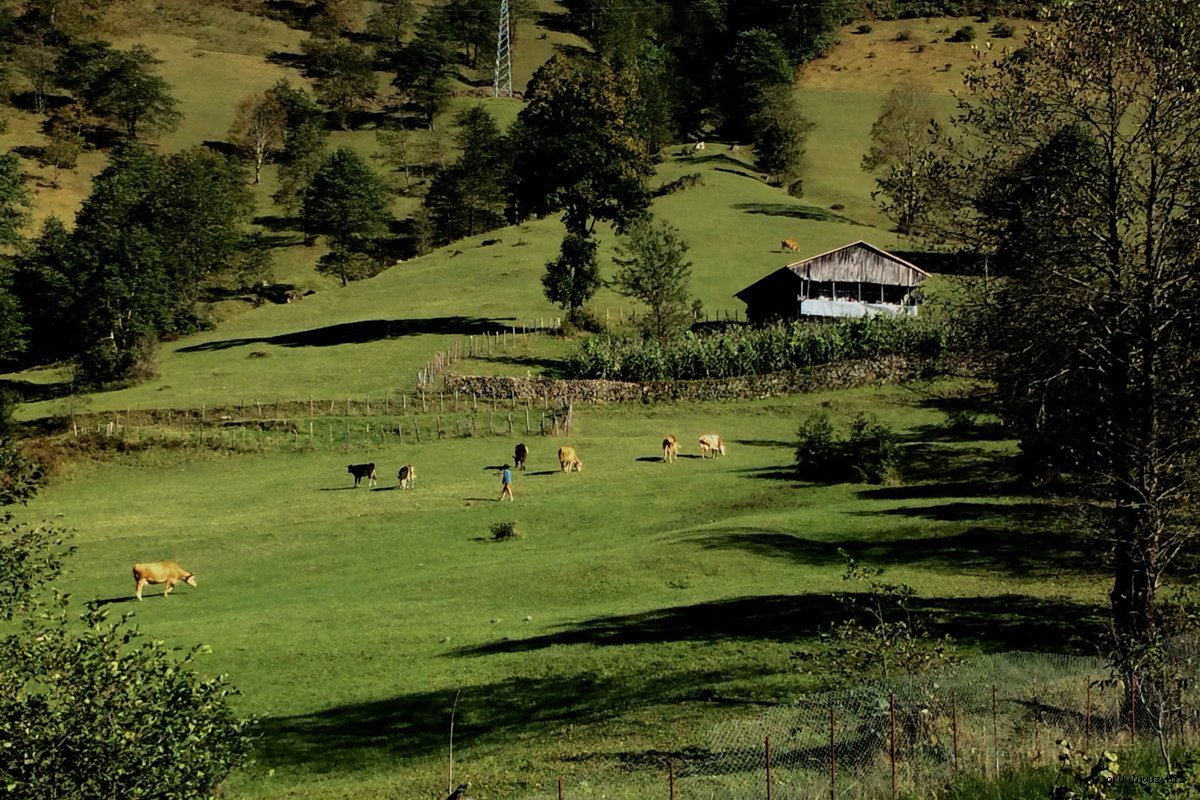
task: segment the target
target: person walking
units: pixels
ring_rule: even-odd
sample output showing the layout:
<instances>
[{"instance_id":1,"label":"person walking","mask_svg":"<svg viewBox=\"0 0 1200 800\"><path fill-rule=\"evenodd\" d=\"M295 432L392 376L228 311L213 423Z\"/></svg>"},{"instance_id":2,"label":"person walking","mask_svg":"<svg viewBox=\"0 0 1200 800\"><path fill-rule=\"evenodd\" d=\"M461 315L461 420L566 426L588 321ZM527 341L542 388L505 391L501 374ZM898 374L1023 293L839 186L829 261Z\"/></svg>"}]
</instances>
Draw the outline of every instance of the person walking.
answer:
<instances>
[{"instance_id":1,"label":"person walking","mask_svg":"<svg viewBox=\"0 0 1200 800\"><path fill-rule=\"evenodd\" d=\"M512 489L512 473L510 465L505 464L501 472L502 482L502 492L499 500L502 501L506 496L510 501L514 500Z\"/></svg>"}]
</instances>

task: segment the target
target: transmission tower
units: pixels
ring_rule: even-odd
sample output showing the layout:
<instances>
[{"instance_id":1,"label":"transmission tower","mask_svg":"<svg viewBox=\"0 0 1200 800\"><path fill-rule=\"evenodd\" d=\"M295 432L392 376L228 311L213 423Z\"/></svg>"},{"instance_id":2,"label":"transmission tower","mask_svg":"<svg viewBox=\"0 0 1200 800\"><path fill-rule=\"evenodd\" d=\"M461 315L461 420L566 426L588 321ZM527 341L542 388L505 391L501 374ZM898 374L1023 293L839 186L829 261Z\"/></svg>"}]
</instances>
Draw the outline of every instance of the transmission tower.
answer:
<instances>
[{"instance_id":1,"label":"transmission tower","mask_svg":"<svg viewBox=\"0 0 1200 800\"><path fill-rule=\"evenodd\" d=\"M499 22L494 79L494 97L512 97L511 36L511 27L509 9L509 0L500 0Z\"/></svg>"}]
</instances>

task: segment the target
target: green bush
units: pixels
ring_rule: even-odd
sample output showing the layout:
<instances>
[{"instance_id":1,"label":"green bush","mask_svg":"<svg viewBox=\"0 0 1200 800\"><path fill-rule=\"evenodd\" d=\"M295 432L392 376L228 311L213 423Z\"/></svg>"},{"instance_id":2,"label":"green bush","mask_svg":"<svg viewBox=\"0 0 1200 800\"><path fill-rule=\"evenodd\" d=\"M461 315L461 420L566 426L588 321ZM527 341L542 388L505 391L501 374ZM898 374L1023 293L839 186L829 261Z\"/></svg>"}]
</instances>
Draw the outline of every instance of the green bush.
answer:
<instances>
[{"instance_id":1,"label":"green bush","mask_svg":"<svg viewBox=\"0 0 1200 800\"><path fill-rule=\"evenodd\" d=\"M851 419L847 437L843 440L838 437L828 415L822 414L802 422L797 432L798 439L795 454L797 477L806 481L827 483L856 482L877 484L891 482L897 478L901 452L898 440L894 432L872 417L861 414Z\"/></svg>"},{"instance_id":2,"label":"green bush","mask_svg":"<svg viewBox=\"0 0 1200 800\"><path fill-rule=\"evenodd\" d=\"M962 43L973 41L976 37L976 32L974 26L968 25L958 28L950 38L946 41Z\"/></svg>"},{"instance_id":3,"label":"green bush","mask_svg":"<svg viewBox=\"0 0 1200 800\"><path fill-rule=\"evenodd\" d=\"M490 529L493 541L507 541L522 538L523 534L516 526L518 524L514 521L507 521L491 524Z\"/></svg>"},{"instance_id":4,"label":"green bush","mask_svg":"<svg viewBox=\"0 0 1200 800\"><path fill-rule=\"evenodd\" d=\"M998 39L1003 38L1011 38L1016 31L1012 25L1002 21L998 21L990 28L990 35L994 38Z\"/></svg>"},{"instance_id":5,"label":"green bush","mask_svg":"<svg viewBox=\"0 0 1200 800\"><path fill-rule=\"evenodd\" d=\"M857 25L855 29L855 33L862 34L870 33L873 29L871 25L867 23L862 23Z\"/></svg>"}]
</instances>

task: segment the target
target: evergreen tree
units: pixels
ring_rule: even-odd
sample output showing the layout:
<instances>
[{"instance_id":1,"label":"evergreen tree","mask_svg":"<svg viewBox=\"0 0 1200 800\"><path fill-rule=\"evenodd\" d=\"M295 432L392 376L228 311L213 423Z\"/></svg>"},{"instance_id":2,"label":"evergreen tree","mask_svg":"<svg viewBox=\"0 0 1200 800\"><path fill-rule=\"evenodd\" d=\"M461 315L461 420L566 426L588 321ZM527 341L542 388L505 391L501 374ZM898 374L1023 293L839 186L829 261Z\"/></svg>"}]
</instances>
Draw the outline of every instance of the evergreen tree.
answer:
<instances>
[{"instance_id":1,"label":"evergreen tree","mask_svg":"<svg viewBox=\"0 0 1200 800\"><path fill-rule=\"evenodd\" d=\"M375 252L382 237L387 233L391 217L388 207L388 190L383 181L360 156L346 148L339 148L328 157L317 172L305 193L302 211L304 230L310 236L325 235L330 241L331 247L358 253Z\"/></svg>"}]
</instances>

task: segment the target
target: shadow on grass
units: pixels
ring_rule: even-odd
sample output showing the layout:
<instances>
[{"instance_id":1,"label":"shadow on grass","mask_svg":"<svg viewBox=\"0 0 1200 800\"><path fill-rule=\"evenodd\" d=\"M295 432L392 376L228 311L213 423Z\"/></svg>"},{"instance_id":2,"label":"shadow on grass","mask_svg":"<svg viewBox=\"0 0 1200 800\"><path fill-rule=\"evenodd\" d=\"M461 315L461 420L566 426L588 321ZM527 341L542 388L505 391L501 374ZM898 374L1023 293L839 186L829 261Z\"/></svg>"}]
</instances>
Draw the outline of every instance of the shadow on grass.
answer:
<instances>
[{"instance_id":1,"label":"shadow on grass","mask_svg":"<svg viewBox=\"0 0 1200 800\"><path fill-rule=\"evenodd\" d=\"M20 398L21 402L29 403L65 397L71 395L71 384L67 380L44 383L38 383L16 379L0 379L0 391L6 391L16 393Z\"/></svg>"},{"instance_id":2,"label":"shadow on grass","mask_svg":"<svg viewBox=\"0 0 1200 800\"><path fill-rule=\"evenodd\" d=\"M855 225L863 225L860 222L820 207L796 204L778 203L741 203L732 206L737 210L750 214L765 215L795 219L828 222L837 222Z\"/></svg>"},{"instance_id":3,"label":"shadow on grass","mask_svg":"<svg viewBox=\"0 0 1200 800\"><path fill-rule=\"evenodd\" d=\"M508 364L528 368L537 371L540 375L553 378L565 378L564 363L561 359L543 358L531 356L493 356L475 356L480 361Z\"/></svg>"},{"instance_id":4,"label":"shadow on grass","mask_svg":"<svg viewBox=\"0 0 1200 800\"><path fill-rule=\"evenodd\" d=\"M418 319L372 320L344 323L268 337L254 337L220 340L182 347L178 351L183 353L216 351L254 344L270 344L286 347L319 347L358 344L424 334L473 335L493 334L509 330L506 326L494 320L474 317L456 316Z\"/></svg>"},{"instance_id":5,"label":"shadow on grass","mask_svg":"<svg viewBox=\"0 0 1200 800\"><path fill-rule=\"evenodd\" d=\"M570 724L587 724L615 718L634 708L653 703L678 702L743 674L751 677L764 671L753 666L739 671L678 671L663 675L599 675L589 672L544 678L517 676L484 685L463 688L454 715L454 743L466 745L481 737L501 737L507 732ZM349 773L378 762L381 753L390 758L427 756L444 750L455 696L454 690L409 693L382 700L342 706L316 713L263 719L257 727L261 736L256 756L259 762L274 766L289 765L318 773Z\"/></svg>"},{"instance_id":6,"label":"shadow on grass","mask_svg":"<svg viewBox=\"0 0 1200 800\"><path fill-rule=\"evenodd\" d=\"M788 642L811 638L848 616L842 597L812 593L795 595L748 596L682 606L669 607L636 614L601 617L561 627L561 631L518 640L503 640L457 651L459 655L470 656L528 652L564 645L615 646L683 642L707 642L761 639ZM1080 649L1103 631L1104 610L1063 598L1044 599L1025 595L1007 594L981 597L915 597L910 603L915 614L928 621L935 634L949 634L960 642L975 644L992 651L1018 649L1060 652Z\"/></svg>"}]
</instances>

